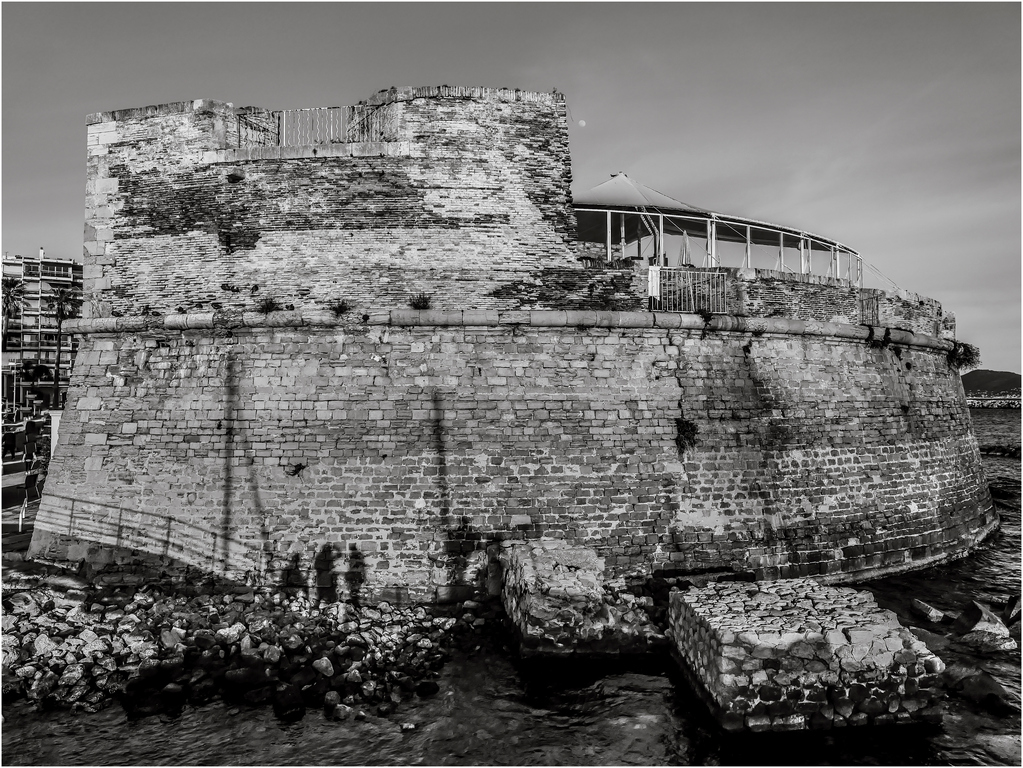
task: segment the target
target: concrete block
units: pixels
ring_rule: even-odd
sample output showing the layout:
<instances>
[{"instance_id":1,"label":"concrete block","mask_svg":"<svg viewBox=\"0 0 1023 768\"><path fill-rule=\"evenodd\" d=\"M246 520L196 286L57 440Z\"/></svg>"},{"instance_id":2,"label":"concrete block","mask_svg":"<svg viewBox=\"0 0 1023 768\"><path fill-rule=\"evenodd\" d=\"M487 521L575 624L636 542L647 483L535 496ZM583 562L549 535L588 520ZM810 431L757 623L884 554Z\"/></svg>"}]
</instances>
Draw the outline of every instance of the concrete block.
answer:
<instances>
[{"instance_id":1,"label":"concrete block","mask_svg":"<svg viewBox=\"0 0 1023 768\"><path fill-rule=\"evenodd\" d=\"M718 719L730 718L768 702L767 713L772 716L771 726L757 725L764 730L795 730L811 727L830 716L829 704L852 724L865 724L902 711L908 716L891 721L912 722L920 718L888 697L881 705L879 695L900 683L892 674L894 659L887 640L896 637L901 651L924 665L935 656L906 629L892 623L890 612L879 609L870 593L822 585L811 579L791 579L750 584L716 583L670 595L669 621L678 655L690 677L703 689ZM740 650L754 659L776 659L770 668L755 669L749 681L757 688L749 695L744 679L718 672L725 665L733 669ZM850 686L848 700L839 695L831 669L839 665ZM786 628L799 625L820 627L821 632L794 631ZM836 643L849 637L855 644ZM800 701L795 713L790 702ZM866 715L856 719L854 710Z\"/></svg>"}]
</instances>

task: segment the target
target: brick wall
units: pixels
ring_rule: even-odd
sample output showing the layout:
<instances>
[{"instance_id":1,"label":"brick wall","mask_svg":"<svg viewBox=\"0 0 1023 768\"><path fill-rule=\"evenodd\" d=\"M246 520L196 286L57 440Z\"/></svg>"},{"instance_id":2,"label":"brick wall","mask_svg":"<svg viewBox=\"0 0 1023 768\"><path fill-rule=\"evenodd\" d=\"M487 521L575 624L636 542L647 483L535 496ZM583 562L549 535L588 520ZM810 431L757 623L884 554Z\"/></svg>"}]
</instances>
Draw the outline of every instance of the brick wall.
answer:
<instances>
[{"instance_id":1,"label":"brick wall","mask_svg":"<svg viewBox=\"0 0 1023 768\"><path fill-rule=\"evenodd\" d=\"M936 300L905 290L889 291L874 289L863 289L863 295L869 299L877 303L878 326L890 327L933 336L941 336L949 329L949 324L944 322L942 307ZM952 337L954 337L954 317L951 321Z\"/></svg>"},{"instance_id":2,"label":"brick wall","mask_svg":"<svg viewBox=\"0 0 1023 768\"><path fill-rule=\"evenodd\" d=\"M725 291L730 312L740 316L759 317L777 317L845 324L865 324L917 333L940 338L955 338L955 318L950 314L944 314L941 304L935 300L904 290L863 289L845 280L816 275L781 272L763 269L721 268L691 268L670 271L680 273L680 284L685 285L685 275L691 275L699 286L700 280L710 273L725 275ZM637 276L645 279L646 266L636 266ZM640 291L641 286L637 280L635 291Z\"/></svg>"},{"instance_id":3,"label":"brick wall","mask_svg":"<svg viewBox=\"0 0 1023 768\"><path fill-rule=\"evenodd\" d=\"M782 317L829 322L858 324L860 320L859 291L857 287L845 281L814 275L790 274L761 269L736 270L742 310L747 315L761 317Z\"/></svg>"},{"instance_id":4,"label":"brick wall","mask_svg":"<svg viewBox=\"0 0 1023 768\"><path fill-rule=\"evenodd\" d=\"M592 275L581 265L574 241L575 220L570 204L571 175L564 101L561 95L475 89L407 89L379 94L375 100L389 103L394 141L361 144L237 148L237 117L230 105L205 100L93 115L88 126L88 186L85 247L86 317L251 309L267 295L299 309L316 309L343 298L357 310L406 307L411 296L426 292L435 308L542 308L579 307L606 308L610 285L607 272ZM617 280L625 292L615 299L623 308L638 301L627 280ZM536 287L551 287L550 297Z\"/></svg>"},{"instance_id":5,"label":"brick wall","mask_svg":"<svg viewBox=\"0 0 1023 768\"><path fill-rule=\"evenodd\" d=\"M93 321L92 329L121 332L86 336L71 382L71 392L31 554L104 563L155 555L166 569L185 564L237 578L274 581L283 567L313 568L314 557L327 543L346 553L336 567L364 575L365 587L422 597L477 579L487 543L503 538L552 536L595 547L612 575L721 568L752 571L762 577L809 575L854 580L938 560L972 546L995 522L958 375L944 361L948 343L895 332L888 348L869 347L865 328L780 320L714 319L707 328L700 317L649 313L404 311L372 314L365 323L334 320L326 315L193 316L190 321ZM676 438L686 423L697 427L695 446L680 454Z\"/></svg>"}]
</instances>

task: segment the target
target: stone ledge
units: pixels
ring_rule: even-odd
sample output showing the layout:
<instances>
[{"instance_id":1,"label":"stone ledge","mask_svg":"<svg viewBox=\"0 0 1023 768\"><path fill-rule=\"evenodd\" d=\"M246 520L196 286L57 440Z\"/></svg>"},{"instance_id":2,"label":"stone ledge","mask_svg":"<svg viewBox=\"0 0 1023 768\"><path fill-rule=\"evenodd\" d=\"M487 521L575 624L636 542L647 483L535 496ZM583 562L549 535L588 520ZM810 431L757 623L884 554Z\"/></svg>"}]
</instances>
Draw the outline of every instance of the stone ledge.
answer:
<instances>
[{"instance_id":1,"label":"stone ledge","mask_svg":"<svg viewBox=\"0 0 1023 768\"><path fill-rule=\"evenodd\" d=\"M390 156L406 157L411 155L411 142L404 140L385 142L356 142L292 146L285 147L273 146L212 150L205 152L202 157L203 162L209 164L231 163L252 161L310 158Z\"/></svg>"},{"instance_id":2,"label":"stone ledge","mask_svg":"<svg viewBox=\"0 0 1023 768\"><path fill-rule=\"evenodd\" d=\"M352 327L363 325L386 325L400 327L426 327L449 326L476 327L518 326L547 327L656 328L723 332L832 337L865 341L872 335L868 326L777 318L763 318L716 315L707 323L700 315L663 312L610 312L586 310L509 310L421 310L398 309L358 315L351 314L338 317L328 310L300 310L269 313L226 311L159 316L79 319L64 322L65 332L79 334L110 334L148 331L223 328ZM892 329L889 338L891 344L944 351L951 349L953 341ZM874 327L873 338L883 338L886 328Z\"/></svg>"}]
</instances>

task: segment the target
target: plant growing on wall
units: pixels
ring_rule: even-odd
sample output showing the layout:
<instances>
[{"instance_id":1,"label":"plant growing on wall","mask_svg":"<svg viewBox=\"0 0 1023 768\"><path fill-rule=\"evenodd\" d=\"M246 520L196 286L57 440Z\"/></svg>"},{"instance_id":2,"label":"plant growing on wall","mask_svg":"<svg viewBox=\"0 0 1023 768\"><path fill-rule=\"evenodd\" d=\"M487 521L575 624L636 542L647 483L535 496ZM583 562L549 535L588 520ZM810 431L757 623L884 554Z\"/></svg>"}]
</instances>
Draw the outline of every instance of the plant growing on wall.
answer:
<instances>
[{"instance_id":1,"label":"plant growing on wall","mask_svg":"<svg viewBox=\"0 0 1023 768\"><path fill-rule=\"evenodd\" d=\"M680 458L689 450L695 447L699 430L697 425L683 417L676 418L676 436L675 440Z\"/></svg>"},{"instance_id":2,"label":"plant growing on wall","mask_svg":"<svg viewBox=\"0 0 1023 768\"><path fill-rule=\"evenodd\" d=\"M431 297L423 292L412 297L409 301L409 306L414 309L419 310L426 310L431 308Z\"/></svg>"},{"instance_id":3,"label":"plant growing on wall","mask_svg":"<svg viewBox=\"0 0 1023 768\"><path fill-rule=\"evenodd\" d=\"M279 301L273 296L264 296L256 305L256 311L257 311L263 314L268 314L271 312L279 311L283 309L283 307Z\"/></svg>"},{"instance_id":4,"label":"plant growing on wall","mask_svg":"<svg viewBox=\"0 0 1023 768\"><path fill-rule=\"evenodd\" d=\"M961 371L965 369L973 369L979 366L981 363L980 351L978 347L964 342L956 341L947 353L947 359L949 366Z\"/></svg>"},{"instance_id":5,"label":"plant growing on wall","mask_svg":"<svg viewBox=\"0 0 1023 768\"><path fill-rule=\"evenodd\" d=\"M327 307L336 317L340 317L348 312L352 308L344 298L334 300L327 305Z\"/></svg>"}]
</instances>

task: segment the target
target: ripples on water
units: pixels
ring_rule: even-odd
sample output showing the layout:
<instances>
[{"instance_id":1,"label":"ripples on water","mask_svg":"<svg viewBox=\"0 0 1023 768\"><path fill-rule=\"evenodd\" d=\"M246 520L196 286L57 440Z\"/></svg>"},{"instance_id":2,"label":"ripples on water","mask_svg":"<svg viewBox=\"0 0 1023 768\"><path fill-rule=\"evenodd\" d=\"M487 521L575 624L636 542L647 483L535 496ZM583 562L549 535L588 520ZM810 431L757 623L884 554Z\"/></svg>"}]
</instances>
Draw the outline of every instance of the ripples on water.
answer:
<instances>
[{"instance_id":1,"label":"ripples on water","mask_svg":"<svg viewBox=\"0 0 1023 768\"><path fill-rule=\"evenodd\" d=\"M129 721L116 705L97 714L33 713L21 702L4 707L2 762L6 765L195 764L199 765L454 764L534 765L877 764L881 765L986 764L1020 765L1020 716L1000 718L950 697L943 726L935 728L909 726L872 730L854 729L747 737L721 736L699 702L667 664L628 669L591 664L561 664L540 668L517 668L498 637L483 641L478 650L458 656L443 669L440 695L405 705L391 718L334 723L314 711L293 725L278 722L269 708L239 709L219 703L187 710L179 717ZM999 603L1020 592L1020 460L985 457L984 465L1002 516L1002 528L972 556L943 566L860 585L873 591L881 605L896 611L946 663L966 662L987 671L1020 700L1020 652L975 655L952 645L909 613L909 601L915 596L943 610L956 611L970 598ZM1019 411L973 411L974 423L980 444L1020 444ZM415 729L402 730L402 723L415 723Z\"/></svg>"}]
</instances>

